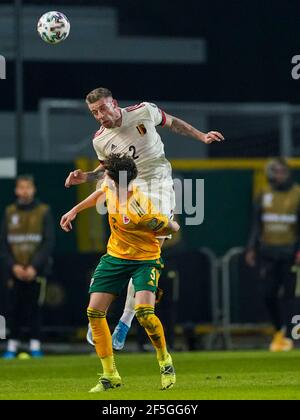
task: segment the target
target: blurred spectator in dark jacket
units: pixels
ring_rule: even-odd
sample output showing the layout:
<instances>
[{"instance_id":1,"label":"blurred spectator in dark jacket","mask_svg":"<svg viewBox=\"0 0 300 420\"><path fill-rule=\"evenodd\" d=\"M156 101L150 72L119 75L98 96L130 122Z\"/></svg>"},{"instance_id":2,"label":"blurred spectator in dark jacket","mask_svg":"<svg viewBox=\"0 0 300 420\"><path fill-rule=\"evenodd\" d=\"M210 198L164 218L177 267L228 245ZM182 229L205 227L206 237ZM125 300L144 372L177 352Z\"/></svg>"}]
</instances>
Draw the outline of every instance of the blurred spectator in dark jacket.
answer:
<instances>
[{"instance_id":1,"label":"blurred spectator in dark jacket","mask_svg":"<svg viewBox=\"0 0 300 420\"><path fill-rule=\"evenodd\" d=\"M16 202L7 207L1 224L0 247L0 253L2 265L7 282L8 292L8 326L10 333L6 351L4 358L11 359L16 357L20 343L22 326L26 323L29 329L29 341L30 352L33 357L42 357L40 338L41 328L41 311L46 289L46 277L49 272L51 264L51 256L54 246L54 224L49 206L35 198L36 190L33 177L29 175L22 175L17 178L15 190Z\"/></svg>"},{"instance_id":2,"label":"blurred spectator in dark jacket","mask_svg":"<svg viewBox=\"0 0 300 420\"><path fill-rule=\"evenodd\" d=\"M299 231L300 223L300 186L293 180L290 169L286 161L280 157L267 163L266 172L268 180L268 185L255 203L254 208L252 228L246 252L246 262L253 267L258 265L264 291L265 303L276 332L270 345L270 351L287 351L293 349L293 341L288 337L292 319L295 297L296 280L295 265L300 265Z\"/></svg>"}]
</instances>

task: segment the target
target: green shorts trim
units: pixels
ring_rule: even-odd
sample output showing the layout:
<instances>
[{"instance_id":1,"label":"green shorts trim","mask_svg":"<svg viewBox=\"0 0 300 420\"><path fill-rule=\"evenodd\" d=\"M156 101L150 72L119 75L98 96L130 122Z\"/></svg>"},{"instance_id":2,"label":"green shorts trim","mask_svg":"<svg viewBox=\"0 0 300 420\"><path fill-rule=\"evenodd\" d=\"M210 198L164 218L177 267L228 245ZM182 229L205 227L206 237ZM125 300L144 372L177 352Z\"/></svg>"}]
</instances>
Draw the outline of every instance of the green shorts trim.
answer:
<instances>
[{"instance_id":1,"label":"green shorts trim","mask_svg":"<svg viewBox=\"0 0 300 420\"><path fill-rule=\"evenodd\" d=\"M132 277L135 292L147 290L155 293L157 289L159 277L164 266L162 259L138 261L122 259L106 254L101 257L99 264L96 268L90 284L89 293L102 292L110 293L118 296L127 284Z\"/></svg>"}]
</instances>

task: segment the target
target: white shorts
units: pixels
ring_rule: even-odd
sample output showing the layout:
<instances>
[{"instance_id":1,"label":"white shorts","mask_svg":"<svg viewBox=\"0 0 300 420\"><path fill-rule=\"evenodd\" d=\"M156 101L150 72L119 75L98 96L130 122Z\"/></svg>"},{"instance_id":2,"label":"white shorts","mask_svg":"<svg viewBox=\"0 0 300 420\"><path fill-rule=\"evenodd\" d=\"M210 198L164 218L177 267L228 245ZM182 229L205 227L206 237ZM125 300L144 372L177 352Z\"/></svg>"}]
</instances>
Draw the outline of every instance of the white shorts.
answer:
<instances>
[{"instance_id":1,"label":"white shorts","mask_svg":"<svg viewBox=\"0 0 300 420\"><path fill-rule=\"evenodd\" d=\"M140 190L147 196L148 196L153 203L157 209L159 213L165 215L172 220L174 216L175 204L175 194L173 181L171 178L167 178L160 181L159 182L156 180L150 183L143 182L139 182L139 180L136 180L135 184L139 186ZM158 238L171 238L171 234L167 236L158 236Z\"/></svg>"}]
</instances>

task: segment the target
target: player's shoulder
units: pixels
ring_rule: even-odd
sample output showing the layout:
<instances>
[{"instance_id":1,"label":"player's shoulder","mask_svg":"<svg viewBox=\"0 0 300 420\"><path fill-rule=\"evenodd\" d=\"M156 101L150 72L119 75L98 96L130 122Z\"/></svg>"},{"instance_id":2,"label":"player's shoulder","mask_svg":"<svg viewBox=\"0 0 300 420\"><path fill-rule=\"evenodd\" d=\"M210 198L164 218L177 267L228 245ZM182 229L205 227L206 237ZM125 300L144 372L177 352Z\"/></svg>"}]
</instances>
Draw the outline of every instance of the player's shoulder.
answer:
<instances>
[{"instance_id":1,"label":"player's shoulder","mask_svg":"<svg viewBox=\"0 0 300 420\"><path fill-rule=\"evenodd\" d=\"M101 126L95 133L93 139L95 139L99 137L104 133L105 129L105 127Z\"/></svg>"},{"instance_id":2,"label":"player's shoulder","mask_svg":"<svg viewBox=\"0 0 300 420\"><path fill-rule=\"evenodd\" d=\"M124 107L124 111L129 118L131 117L135 118L136 117L141 117L150 118L152 113L155 107L157 109L156 105L146 101L133 105L125 108Z\"/></svg>"},{"instance_id":3,"label":"player's shoulder","mask_svg":"<svg viewBox=\"0 0 300 420\"><path fill-rule=\"evenodd\" d=\"M113 181L107 176L109 175L105 175L101 183L97 186L97 190L106 193L110 191L113 192L114 190Z\"/></svg>"},{"instance_id":4,"label":"player's shoulder","mask_svg":"<svg viewBox=\"0 0 300 420\"><path fill-rule=\"evenodd\" d=\"M147 102L142 102L135 104L124 108L124 109L126 113L133 113L137 112L142 109L146 107Z\"/></svg>"}]
</instances>

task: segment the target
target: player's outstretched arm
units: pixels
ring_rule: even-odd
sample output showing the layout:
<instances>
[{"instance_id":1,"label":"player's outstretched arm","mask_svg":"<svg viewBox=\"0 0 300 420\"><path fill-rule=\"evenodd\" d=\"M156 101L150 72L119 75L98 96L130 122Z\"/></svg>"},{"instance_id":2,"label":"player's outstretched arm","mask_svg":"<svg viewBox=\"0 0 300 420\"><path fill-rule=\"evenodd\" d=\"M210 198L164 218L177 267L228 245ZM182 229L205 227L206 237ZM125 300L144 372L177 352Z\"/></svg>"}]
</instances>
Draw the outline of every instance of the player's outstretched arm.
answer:
<instances>
[{"instance_id":1,"label":"player's outstretched arm","mask_svg":"<svg viewBox=\"0 0 300 420\"><path fill-rule=\"evenodd\" d=\"M68 188L73 185L78 185L87 182L92 182L100 180L103 176L104 172L103 165L101 164L91 172L84 172L80 169L70 172L65 182L65 187Z\"/></svg>"},{"instance_id":2,"label":"player's outstretched arm","mask_svg":"<svg viewBox=\"0 0 300 420\"><path fill-rule=\"evenodd\" d=\"M184 121L178 118L168 114L166 114L166 122L164 126L168 128L175 133L191 137L201 141L206 144L209 144L215 141L220 142L225 140L223 135L217 131L211 131L207 133L204 133L195 128L191 125Z\"/></svg>"},{"instance_id":3,"label":"player's outstretched arm","mask_svg":"<svg viewBox=\"0 0 300 420\"><path fill-rule=\"evenodd\" d=\"M105 194L103 191L99 190L94 192L84 200L82 201L74 207L68 212L64 215L62 217L60 223L61 228L65 231L68 232L73 229L72 228L72 222L76 217L78 213L84 210L95 206L100 201L105 199Z\"/></svg>"}]
</instances>

